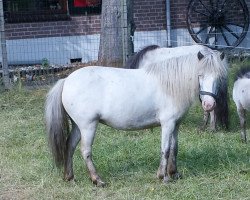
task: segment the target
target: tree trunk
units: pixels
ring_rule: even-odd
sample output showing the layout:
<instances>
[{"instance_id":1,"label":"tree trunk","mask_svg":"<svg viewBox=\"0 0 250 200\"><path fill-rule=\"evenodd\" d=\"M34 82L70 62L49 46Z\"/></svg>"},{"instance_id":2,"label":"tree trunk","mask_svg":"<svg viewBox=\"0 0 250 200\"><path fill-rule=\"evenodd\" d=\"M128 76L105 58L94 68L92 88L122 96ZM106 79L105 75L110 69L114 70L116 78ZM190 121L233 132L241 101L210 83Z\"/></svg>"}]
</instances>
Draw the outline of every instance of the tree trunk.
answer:
<instances>
[{"instance_id":1,"label":"tree trunk","mask_svg":"<svg viewBox=\"0 0 250 200\"><path fill-rule=\"evenodd\" d=\"M100 64L106 66L122 66L124 60L124 56L126 57L131 54L129 51L133 51L133 45L131 45L132 37L130 37L131 33L131 25L128 25L133 18L133 13L131 9L127 10L131 7L132 0L103 0L102 3L101 27L101 31L99 51L98 59Z\"/></svg>"},{"instance_id":2,"label":"tree trunk","mask_svg":"<svg viewBox=\"0 0 250 200\"><path fill-rule=\"evenodd\" d=\"M103 0L102 3L101 25L101 30L100 43L98 59L101 64L105 66L113 66L120 65L122 62L123 55L122 48L122 31L121 27L122 7L122 0Z\"/></svg>"}]
</instances>

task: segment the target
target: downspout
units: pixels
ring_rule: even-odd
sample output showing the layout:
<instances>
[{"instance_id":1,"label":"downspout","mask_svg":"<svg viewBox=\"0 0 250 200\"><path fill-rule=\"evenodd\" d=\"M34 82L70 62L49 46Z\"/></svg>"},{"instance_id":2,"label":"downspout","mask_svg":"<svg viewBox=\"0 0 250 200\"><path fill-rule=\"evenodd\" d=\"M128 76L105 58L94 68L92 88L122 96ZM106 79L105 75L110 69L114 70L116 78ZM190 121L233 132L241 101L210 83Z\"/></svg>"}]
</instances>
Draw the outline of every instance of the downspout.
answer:
<instances>
[{"instance_id":1,"label":"downspout","mask_svg":"<svg viewBox=\"0 0 250 200\"><path fill-rule=\"evenodd\" d=\"M170 0L166 0L166 24L167 40L167 47L172 47L171 40L171 23L170 8Z\"/></svg>"}]
</instances>

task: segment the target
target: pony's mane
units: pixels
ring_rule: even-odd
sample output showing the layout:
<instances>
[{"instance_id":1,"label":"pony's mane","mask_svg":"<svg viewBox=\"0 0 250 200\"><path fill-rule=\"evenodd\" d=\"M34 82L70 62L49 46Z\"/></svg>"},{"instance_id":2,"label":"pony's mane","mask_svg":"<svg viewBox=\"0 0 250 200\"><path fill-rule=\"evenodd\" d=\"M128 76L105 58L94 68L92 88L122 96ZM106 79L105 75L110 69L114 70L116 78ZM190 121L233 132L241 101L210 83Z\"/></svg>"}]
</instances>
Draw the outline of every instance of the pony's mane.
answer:
<instances>
[{"instance_id":1,"label":"pony's mane","mask_svg":"<svg viewBox=\"0 0 250 200\"><path fill-rule=\"evenodd\" d=\"M224 79L227 75L227 62L225 62L225 59L221 60L219 52L213 50L209 48L204 46L201 52L204 56L201 60L198 59L197 52L186 55L169 58L161 62L151 64L144 66L144 68L148 74L154 75L160 82L164 90L173 97L175 102L180 106L185 102L186 102L186 107L188 107L198 95L199 87L198 80L198 76L204 74L212 74L220 79ZM183 99L188 99L184 102Z\"/></svg>"},{"instance_id":2,"label":"pony's mane","mask_svg":"<svg viewBox=\"0 0 250 200\"><path fill-rule=\"evenodd\" d=\"M150 45L148 46L147 46L142 49L129 58L124 67L124 68L129 69L137 69L139 68L140 62L143 58L146 53L150 51L154 50L161 47L157 46L159 45Z\"/></svg>"},{"instance_id":3,"label":"pony's mane","mask_svg":"<svg viewBox=\"0 0 250 200\"><path fill-rule=\"evenodd\" d=\"M236 75L235 80L235 81L239 79L246 78L250 79L250 66L243 66L238 72Z\"/></svg>"}]
</instances>

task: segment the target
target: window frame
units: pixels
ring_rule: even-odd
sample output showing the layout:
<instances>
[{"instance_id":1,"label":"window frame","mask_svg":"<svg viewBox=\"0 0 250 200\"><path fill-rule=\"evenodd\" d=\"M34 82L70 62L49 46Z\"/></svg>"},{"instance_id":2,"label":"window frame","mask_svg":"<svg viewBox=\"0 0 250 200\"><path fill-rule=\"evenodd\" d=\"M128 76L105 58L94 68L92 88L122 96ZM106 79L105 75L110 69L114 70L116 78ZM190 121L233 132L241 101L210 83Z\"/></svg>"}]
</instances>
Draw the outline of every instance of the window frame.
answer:
<instances>
[{"instance_id":1,"label":"window frame","mask_svg":"<svg viewBox=\"0 0 250 200\"><path fill-rule=\"evenodd\" d=\"M5 22L8 23L23 23L36 22L57 21L70 20L71 16L75 16L87 14L101 14L101 8L102 2L97 6L80 7L74 6L74 0L59 0L63 6L64 7L60 10L54 10L50 9L42 10L44 9L34 11L30 9L30 12L29 10L25 11L21 10L22 11L8 11L7 4L12 1L10 0L5 0L4 2L3 0Z\"/></svg>"}]
</instances>

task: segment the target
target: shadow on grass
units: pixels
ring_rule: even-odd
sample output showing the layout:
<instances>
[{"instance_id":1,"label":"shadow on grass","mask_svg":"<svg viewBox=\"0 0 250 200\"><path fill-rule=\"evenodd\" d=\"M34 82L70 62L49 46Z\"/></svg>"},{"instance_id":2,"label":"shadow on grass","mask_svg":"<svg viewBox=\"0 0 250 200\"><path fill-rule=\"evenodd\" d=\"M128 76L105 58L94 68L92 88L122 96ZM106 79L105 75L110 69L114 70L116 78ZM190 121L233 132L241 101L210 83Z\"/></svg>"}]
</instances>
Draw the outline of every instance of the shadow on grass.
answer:
<instances>
[{"instance_id":1,"label":"shadow on grass","mask_svg":"<svg viewBox=\"0 0 250 200\"><path fill-rule=\"evenodd\" d=\"M240 173L241 170L245 170L246 166L250 167L249 166L249 160L250 154L249 147L247 147L247 144L239 144L244 146L242 148L238 147L234 147L230 145L228 146L218 146L214 145L203 147L200 149L196 149L194 148L190 150L184 150L180 152L178 160L179 160L179 167L181 168L189 174L195 175L202 174L219 173L223 171L232 170L236 170Z\"/></svg>"}]
</instances>

